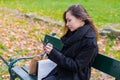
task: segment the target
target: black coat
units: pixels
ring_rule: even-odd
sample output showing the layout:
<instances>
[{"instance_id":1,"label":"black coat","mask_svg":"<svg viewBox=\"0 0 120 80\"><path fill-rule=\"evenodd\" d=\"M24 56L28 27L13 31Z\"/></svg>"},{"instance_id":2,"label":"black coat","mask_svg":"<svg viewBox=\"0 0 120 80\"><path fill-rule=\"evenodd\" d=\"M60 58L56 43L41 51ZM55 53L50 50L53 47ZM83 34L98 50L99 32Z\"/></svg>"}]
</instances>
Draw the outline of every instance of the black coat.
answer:
<instances>
[{"instance_id":1,"label":"black coat","mask_svg":"<svg viewBox=\"0 0 120 80\"><path fill-rule=\"evenodd\" d=\"M58 49L53 48L51 52L48 56L48 58L55 62L58 66L56 68L53 72L52 75L58 78L56 79L59 80L90 80L91 68L93 62L98 52L98 49L96 37L94 30L88 25L86 25L84 26L79 28L75 31L74 32L68 31L66 35L64 35L61 39L64 44L64 45L61 51L56 50Z\"/></svg>"}]
</instances>

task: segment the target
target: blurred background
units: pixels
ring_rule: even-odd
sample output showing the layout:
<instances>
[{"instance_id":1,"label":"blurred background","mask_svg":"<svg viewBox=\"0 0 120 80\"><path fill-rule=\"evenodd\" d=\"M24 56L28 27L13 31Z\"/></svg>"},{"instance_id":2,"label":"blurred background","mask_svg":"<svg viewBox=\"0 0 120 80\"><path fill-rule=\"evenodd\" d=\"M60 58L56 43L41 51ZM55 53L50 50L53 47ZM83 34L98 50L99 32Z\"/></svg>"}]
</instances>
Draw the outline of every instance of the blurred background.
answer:
<instances>
[{"instance_id":1,"label":"blurred background","mask_svg":"<svg viewBox=\"0 0 120 80\"><path fill-rule=\"evenodd\" d=\"M92 18L94 22L94 23L98 29L99 33L99 37L98 41L99 49L100 53L118 59L120 59L120 0L0 0L0 55L6 59L8 62L10 58L16 58L24 56L33 56L42 52L43 52L42 45L40 40L43 39L45 34L50 34L54 32L58 38L62 36L63 21L62 18L63 13L67 8L69 5L74 4L80 4L84 6ZM92 75L91 80L114 80L114 79L107 75L94 69L92 71ZM8 68L0 59L0 80L9 80L9 77ZM22 61L26 63L23 64L22 62L15 65L20 65L29 64L29 61Z\"/></svg>"}]
</instances>

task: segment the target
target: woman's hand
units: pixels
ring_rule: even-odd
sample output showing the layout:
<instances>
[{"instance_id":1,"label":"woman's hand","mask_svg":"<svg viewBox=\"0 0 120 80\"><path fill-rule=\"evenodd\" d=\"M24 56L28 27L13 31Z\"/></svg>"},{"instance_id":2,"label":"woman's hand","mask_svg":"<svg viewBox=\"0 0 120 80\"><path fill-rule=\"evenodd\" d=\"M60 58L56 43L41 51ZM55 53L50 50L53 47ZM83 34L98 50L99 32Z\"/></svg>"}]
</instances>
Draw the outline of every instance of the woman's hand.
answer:
<instances>
[{"instance_id":1,"label":"woman's hand","mask_svg":"<svg viewBox=\"0 0 120 80\"><path fill-rule=\"evenodd\" d=\"M44 45L44 49L45 53L49 54L52 50L53 49L53 45L49 43L45 46Z\"/></svg>"}]
</instances>

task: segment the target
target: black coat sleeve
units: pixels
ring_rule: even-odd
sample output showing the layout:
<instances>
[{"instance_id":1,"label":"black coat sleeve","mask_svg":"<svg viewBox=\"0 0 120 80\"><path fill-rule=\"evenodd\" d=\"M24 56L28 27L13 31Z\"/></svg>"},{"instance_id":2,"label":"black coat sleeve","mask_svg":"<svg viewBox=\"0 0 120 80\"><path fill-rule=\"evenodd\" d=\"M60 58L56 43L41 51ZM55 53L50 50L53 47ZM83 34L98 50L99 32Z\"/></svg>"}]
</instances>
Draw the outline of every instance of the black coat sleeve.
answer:
<instances>
[{"instance_id":1,"label":"black coat sleeve","mask_svg":"<svg viewBox=\"0 0 120 80\"><path fill-rule=\"evenodd\" d=\"M77 69L82 69L88 65L89 65L89 64L93 58L94 58L96 53L97 53L97 47L95 43L93 43L95 42L91 40L89 41L82 47L83 48L78 51L80 52L76 52L79 54L74 58L76 59L70 58L72 57L67 57L60 52L53 48L51 52L48 56L48 58L55 62L56 64L57 62L57 65L65 69L76 72L79 70Z\"/></svg>"}]
</instances>

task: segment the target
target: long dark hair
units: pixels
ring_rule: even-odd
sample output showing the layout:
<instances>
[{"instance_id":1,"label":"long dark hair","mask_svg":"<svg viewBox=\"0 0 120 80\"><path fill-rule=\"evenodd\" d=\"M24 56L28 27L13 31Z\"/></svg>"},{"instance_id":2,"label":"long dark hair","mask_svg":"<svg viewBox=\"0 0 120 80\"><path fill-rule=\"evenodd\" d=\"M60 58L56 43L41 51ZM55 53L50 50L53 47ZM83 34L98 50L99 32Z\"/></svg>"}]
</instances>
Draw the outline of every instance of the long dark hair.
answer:
<instances>
[{"instance_id":1,"label":"long dark hair","mask_svg":"<svg viewBox=\"0 0 120 80\"><path fill-rule=\"evenodd\" d=\"M90 25L94 30L96 34L96 38L98 35L98 31L94 24L93 23L92 19L91 18L84 7L83 6L78 4L73 4L75 5L72 5L69 7L68 8L64 13L63 15L63 19L65 24L64 31L64 33L65 35L68 30L68 27L66 26L67 22L66 17L66 13L70 11L72 15L79 19L82 19L85 23L85 25Z\"/></svg>"}]
</instances>

